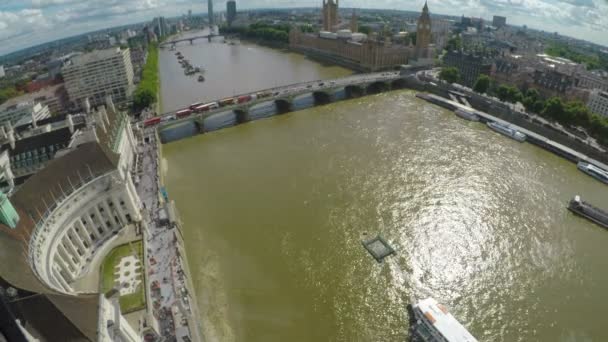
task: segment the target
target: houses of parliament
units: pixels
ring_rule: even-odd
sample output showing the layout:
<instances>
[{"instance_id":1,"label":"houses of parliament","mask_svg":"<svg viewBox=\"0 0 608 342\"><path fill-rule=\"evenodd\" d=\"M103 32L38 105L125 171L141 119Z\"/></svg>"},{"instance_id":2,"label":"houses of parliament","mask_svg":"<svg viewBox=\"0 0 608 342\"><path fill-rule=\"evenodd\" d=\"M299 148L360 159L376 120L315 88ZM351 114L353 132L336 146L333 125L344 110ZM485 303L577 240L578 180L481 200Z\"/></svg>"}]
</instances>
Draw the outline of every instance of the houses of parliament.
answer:
<instances>
[{"instance_id":1,"label":"houses of parliament","mask_svg":"<svg viewBox=\"0 0 608 342\"><path fill-rule=\"evenodd\" d=\"M394 44L389 36L379 39L374 36L368 37L357 33L357 18L354 11L350 23L340 23L338 13L338 0L323 0L322 15L323 31L315 34L302 33L298 28L291 29L289 39L290 49L315 57L331 61L356 70L365 71L375 71L389 69L399 65L411 64L416 65L427 65L432 64L435 56L434 48L431 43L431 21L428 7L425 3L417 24L416 39L416 45ZM346 27L350 29L342 29Z\"/></svg>"}]
</instances>

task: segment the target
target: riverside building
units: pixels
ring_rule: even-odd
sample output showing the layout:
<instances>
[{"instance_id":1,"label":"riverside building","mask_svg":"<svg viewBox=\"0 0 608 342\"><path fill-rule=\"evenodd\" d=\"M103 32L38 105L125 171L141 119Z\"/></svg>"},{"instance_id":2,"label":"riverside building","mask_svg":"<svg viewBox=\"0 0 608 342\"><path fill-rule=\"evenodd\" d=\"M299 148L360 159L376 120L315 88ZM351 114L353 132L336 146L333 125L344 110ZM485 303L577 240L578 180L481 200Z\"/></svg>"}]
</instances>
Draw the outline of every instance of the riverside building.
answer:
<instances>
[{"instance_id":1,"label":"riverside building","mask_svg":"<svg viewBox=\"0 0 608 342\"><path fill-rule=\"evenodd\" d=\"M435 49L431 41L432 31L429 10L426 2L418 22L416 34L417 40L415 45L394 44L389 36L380 39L375 36L368 37L364 34L351 31L358 27L356 15L352 16L350 29L336 30L340 24L338 18L338 1L328 0L323 2L323 31L315 34L304 34L297 26L290 30L289 39L290 49L315 57L333 62L355 70L368 71L374 71L392 68L402 64L430 65L434 64Z\"/></svg>"},{"instance_id":2,"label":"riverside building","mask_svg":"<svg viewBox=\"0 0 608 342\"><path fill-rule=\"evenodd\" d=\"M72 107L79 109L84 109L87 98L91 106L95 107L104 104L107 96L111 94L113 102L119 105L130 101L134 88L133 80L134 76L129 49L112 48L112 49L94 51L90 53L74 57L69 64L63 67L62 72L64 79L66 88Z\"/></svg>"},{"instance_id":3,"label":"riverside building","mask_svg":"<svg viewBox=\"0 0 608 342\"><path fill-rule=\"evenodd\" d=\"M124 230L141 231L142 214L140 210L141 204L133 183L130 172L135 160L135 139L126 115L115 110L109 98L107 111L104 106L94 114L94 120L87 121L87 126L41 170L32 176L8 198L3 193L0 199L0 253L5 261L0 267L0 283L7 304L25 330L35 338L46 341L137 341L142 339L123 317L116 305L102 295L97 294L97 282L93 281L95 288L87 288L78 281L98 274L100 268L92 266L94 261L104 257L108 250L107 246L120 237Z\"/></svg>"}]
</instances>

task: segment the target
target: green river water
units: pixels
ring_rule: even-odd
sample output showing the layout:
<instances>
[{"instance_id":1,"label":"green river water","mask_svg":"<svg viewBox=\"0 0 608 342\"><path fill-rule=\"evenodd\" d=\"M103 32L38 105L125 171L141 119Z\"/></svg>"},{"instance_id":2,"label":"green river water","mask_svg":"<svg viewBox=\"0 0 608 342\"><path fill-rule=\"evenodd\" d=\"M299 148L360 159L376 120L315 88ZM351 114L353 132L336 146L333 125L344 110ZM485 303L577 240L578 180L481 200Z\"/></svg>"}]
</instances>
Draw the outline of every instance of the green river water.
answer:
<instances>
[{"instance_id":1,"label":"green river water","mask_svg":"<svg viewBox=\"0 0 608 342\"><path fill-rule=\"evenodd\" d=\"M430 296L444 304L480 341L607 341L608 334L604 326L608 312L608 232L566 211L567 201L577 193L596 205L608 208L608 187L576 170L576 165L532 145L518 143L487 129L484 125L461 120L452 113L417 99L411 91L397 91L299 111L163 145L163 162L168 195L175 200L184 224L186 246L207 341L406 341L408 325L406 304ZM360 240L380 234L398 251L379 265L362 246Z\"/></svg>"}]
</instances>

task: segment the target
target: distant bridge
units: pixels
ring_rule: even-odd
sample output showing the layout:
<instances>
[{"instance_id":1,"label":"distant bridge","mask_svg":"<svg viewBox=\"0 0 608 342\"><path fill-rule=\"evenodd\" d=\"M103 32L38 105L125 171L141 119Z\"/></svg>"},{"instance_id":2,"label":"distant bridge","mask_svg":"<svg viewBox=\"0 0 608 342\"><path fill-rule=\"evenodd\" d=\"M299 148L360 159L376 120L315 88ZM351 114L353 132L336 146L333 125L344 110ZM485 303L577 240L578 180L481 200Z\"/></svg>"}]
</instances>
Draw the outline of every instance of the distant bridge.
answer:
<instances>
[{"instance_id":1,"label":"distant bridge","mask_svg":"<svg viewBox=\"0 0 608 342\"><path fill-rule=\"evenodd\" d=\"M235 102L239 97L256 94L264 94L268 96L254 98L242 103L236 103L201 113L195 113L183 118L176 118L176 111L165 113L161 115L165 119L158 126L159 130L167 129L173 126L180 126L187 123L194 123L200 132L223 128L211 123L213 119L222 116L221 121L225 123L225 127L250 121L269 116L268 114L260 114L261 108L271 108L275 113L270 115L286 113L291 111L300 109L301 103L307 101L306 107L325 104L345 99L384 92L389 90L405 88L407 84L406 77L397 71L384 72L352 75L347 77L327 80L319 80L266 89L234 96Z\"/></svg>"},{"instance_id":2,"label":"distant bridge","mask_svg":"<svg viewBox=\"0 0 608 342\"><path fill-rule=\"evenodd\" d=\"M208 41L212 41L210 40L214 37L220 36L215 34L210 34L208 35L202 35L191 37L179 39L174 40L161 43L159 46L162 47L169 46L169 45L173 46L181 42L190 42L192 45L194 41L200 39L208 39Z\"/></svg>"}]
</instances>

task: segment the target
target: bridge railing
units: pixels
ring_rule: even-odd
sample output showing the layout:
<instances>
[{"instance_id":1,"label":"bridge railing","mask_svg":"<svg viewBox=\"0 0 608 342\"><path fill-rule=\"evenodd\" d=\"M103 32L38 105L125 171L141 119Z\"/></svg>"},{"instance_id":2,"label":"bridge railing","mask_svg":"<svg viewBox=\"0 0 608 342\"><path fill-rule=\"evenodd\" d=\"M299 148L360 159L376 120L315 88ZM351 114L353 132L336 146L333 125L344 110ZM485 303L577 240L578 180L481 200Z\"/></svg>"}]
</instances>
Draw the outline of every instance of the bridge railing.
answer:
<instances>
[{"instance_id":1,"label":"bridge railing","mask_svg":"<svg viewBox=\"0 0 608 342\"><path fill-rule=\"evenodd\" d=\"M324 79L302 82L281 86L253 91L232 96L232 98L236 98L249 95L256 93L269 93L273 94L280 91L282 94L261 99L267 101L281 96L290 95L282 93L283 91L291 89L305 87L323 82L324 84L321 88L313 89L316 90L321 90L338 86L346 86L349 81L358 81L363 79L366 82L385 81L395 79L400 77L398 72L392 72L388 77L385 72L377 72L379 73L357 74L335 79ZM169 115L172 115L188 107L185 107L180 109L166 112L158 115L162 117ZM239 104L230 106L223 107L213 111L213 112L238 107ZM301 91L305 92L314 91L312 89L306 89ZM222 99L219 99L214 101L217 102Z\"/></svg>"}]
</instances>

